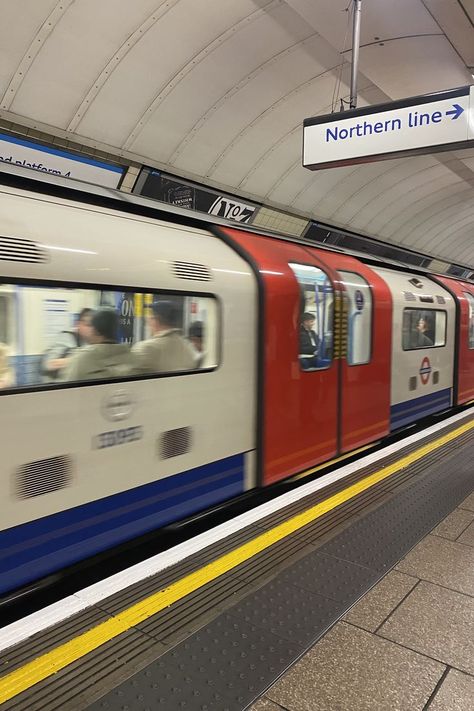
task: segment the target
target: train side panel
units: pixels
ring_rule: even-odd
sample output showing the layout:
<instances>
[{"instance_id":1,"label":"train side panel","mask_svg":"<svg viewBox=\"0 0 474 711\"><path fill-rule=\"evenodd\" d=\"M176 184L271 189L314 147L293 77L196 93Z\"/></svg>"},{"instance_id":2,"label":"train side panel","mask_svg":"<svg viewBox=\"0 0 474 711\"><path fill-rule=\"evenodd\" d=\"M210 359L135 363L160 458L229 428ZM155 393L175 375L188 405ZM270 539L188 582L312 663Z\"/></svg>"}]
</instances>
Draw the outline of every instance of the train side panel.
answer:
<instances>
[{"instance_id":1,"label":"train side panel","mask_svg":"<svg viewBox=\"0 0 474 711\"><path fill-rule=\"evenodd\" d=\"M0 193L1 233L40 245L48 260L39 263L15 262L3 257L0 268L3 297L16 290L13 309L23 317L10 329L12 360L18 365L18 380L27 376L31 380L0 391L0 417L2 424L2 449L0 517L0 594L74 562L240 494L255 485L256 375L256 330L257 290L254 275L243 259L209 233L93 208L12 191ZM25 369L22 358L36 364L44 346L41 336L47 327L54 327L55 314L45 315L45 303L55 296L75 312L90 293L121 291L191 295L185 303L192 309L211 304L216 338L215 366L206 370L131 380L126 378L98 384L89 382L47 386Z\"/></svg>"},{"instance_id":2,"label":"train side panel","mask_svg":"<svg viewBox=\"0 0 474 711\"><path fill-rule=\"evenodd\" d=\"M457 380L457 399L456 404L461 405L474 399L474 285L446 277L439 276L435 279L446 287L454 296L458 304L459 314L459 329L457 335L458 341Z\"/></svg>"},{"instance_id":3,"label":"train side panel","mask_svg":"<svg viewBox=\"0 0 474 711\"><path fill-rule=\"evenodd\" d=\"M430 278L382 268L374 267L375 271L385 280L391 291L393 304L392 345L391 422L391 430L416 422L428 415L448 409L453 404L454 353L456 316L454 299L449 292Z\"/></svg>"}]
</instances>

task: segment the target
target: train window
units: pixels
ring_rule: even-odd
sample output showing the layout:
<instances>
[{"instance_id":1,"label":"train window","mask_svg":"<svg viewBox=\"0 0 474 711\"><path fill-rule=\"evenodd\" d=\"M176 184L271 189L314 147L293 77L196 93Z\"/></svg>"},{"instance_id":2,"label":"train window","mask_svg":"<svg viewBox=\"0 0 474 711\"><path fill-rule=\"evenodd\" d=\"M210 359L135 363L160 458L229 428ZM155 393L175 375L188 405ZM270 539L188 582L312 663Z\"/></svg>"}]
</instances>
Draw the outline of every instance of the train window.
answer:
<instances>
[{"instance_id":1,"label":"train window","mask_svg":"<svg viewBox=\"0 0 474 711\"><path fill-rule=\"evenodd\" d=\"M444 346L446 343L446 330L447 316L445 311L430 309L405 308L403 314L402 339L402 344L403 350L412 350Z\"/></svg>"},{"instance_id":2,"label":"train window","mask_svg":"<svg viewBox=\"0 0 474 711\"><path fill-rule=\"evenodd\" d=\"M3 339L0 343L0 388L16 387L29 387L118 378L127 379L142 375L154 376L171 373L214 368L218 363L218 342L219 320L217 300L210 295L148 293L102 289L95 289L21 285L9 285L15 304L18 324L16 336L9 335L5 323L6 308L2 304L2 288L0 284L0 332Z\"/></svg>"},{"instance_id":3,"label":"train window","mask_svg":"<svg viewBox=\"0 0 474 711\"><path fill-rule=\"evenodd\" d=\"M308 265L291 263L289 265L295 275L300 287L301 297L299 320L299 361L302 370L311 371L329 367L332 361L333 339L334 295L332 284L324 271L316 267Z\"/></svg>"},{"instance_id":4,"label":"train window","mask_svg":"<svg viewBox=\"0 0 474 711\"><path fill-rule=\"evenodd\" d=\"M464 296L465 296L468 302L469 312L468 340L468 345L469 349L474 349L474 296L468 292L464 292Z\"/></svg>"},{"instance_id":5,"label":"train window","mask_svg":"<svg viewBox=\"0 0 474 711\"><path fill-rule=\"evenodd\" d=\"M348 312L347 316L348 336L347 363L351 365L367 364L371 358L372 336L372 293L369 285L363 277L358 274L351 272L340 271L348 300Z\"/></svg>"}]
</instances>

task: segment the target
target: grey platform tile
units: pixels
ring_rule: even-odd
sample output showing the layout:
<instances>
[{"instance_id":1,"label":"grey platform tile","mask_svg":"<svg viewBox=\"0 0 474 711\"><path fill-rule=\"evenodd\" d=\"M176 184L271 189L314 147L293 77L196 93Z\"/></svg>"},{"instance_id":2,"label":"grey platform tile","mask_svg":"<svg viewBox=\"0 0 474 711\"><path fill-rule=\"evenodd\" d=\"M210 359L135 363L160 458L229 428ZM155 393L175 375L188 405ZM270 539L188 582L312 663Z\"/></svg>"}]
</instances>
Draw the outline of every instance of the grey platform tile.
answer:
<instances>
[{"instance_id":1,"label":"grey platform tile","mask_svg":"<svg viewBox=\"0 0 474 711\"><path fill-rule=\"evenodd\" d=\"M474 492L472 492L463 502L459 504L460 508L467 509L471 511L474 511Z\"/></svg>"},{"instance_id":2,"label":"grey platform tile","mask_svg":"<svg viewBox=\"0 0 474 711\"><path fill-rule=\"evenodd\" d=\"M237 566L234 570L236 576L256 586L260 586L268 579L273 579L280 572L286 570L288 566L315 551L315 547L305 542L295 535L291 535L283 539Z\"/></svg>"},{"instance_id":3,"label":"grey platform tile","mask_svg":"<svg viewBox=\"0 0 474 711\"><path fill-rule=\"evenodd\" d=\"M466 529L457 540L460 543L465 545L474 546L474 521Z\"/></svg>"},{"instance_id":4,"label":"grey platform tile","mask_svg":"<svg viewBox=\"0 0 474 711\"><path fill-rule=\"evenodd\" d=\"M429 711L471 711L474 707L474 677L451 668L429 707Z\"/></svg>"},{"instance_id":5,"label":"grey platform tile","mask_svg":"<svg viewBox=\"0 0 474 711\"><path fill-rule=\"evenodd\" d=\"M462 594L421 580L418 585L380 628L378 635L464 671L474 674L474 599Z\"/></svg>"},{"instance_id":6,"label":"grey platform tile","mask_svg":"<svg viewBox=\"0 0 474 711\"><path fill-rule=\"evenodd\" d=\"M143 632L169 645L174 645L215 618L223 611L245 596L249 590L248 585L230 572L205 585L194 592L184 597L155 615L136 626Z\"/></svg>"},{"instance_id":7,"label":"grey platform tile","mask_svg":"<svg viewBox=\"0 0 474 711\"><path fill-rule=\"evenodd\" d=\"M381 571L387 570L403 556L421 537L427 533L456 507L472 489L472 465L467 451L461 450L461 455L455 457L452 465L456 467L456 477L446 476L446 463L444 459L438 466L434 466L410 486L398 493L396 497L383 504L336 537L324 546L325 553Z\"/></svg>"},{"instance_id":8,"label":"grey platform tile","mask_svg":"<svg viewBox=\"0 0 474 711\"><path fill-rule=\"evenodd\" d=\"M379 573L362 566L321 553L316 552L310 554L289 568L281 577L283 581L342 603L349 603L366 591L380 577Z\"/></svg>"},{"instance_id":9,"label":"grey platform tile","mask_svg":"<svg viewBox=\"0 0 474 711\"><path fill-rule=\"evenodd\" d=\"M221 711L240 711L257 698L274 679L301 653L302 649L270 633L228 615L224 614L187 640L183 642L90 707L90 711L118 711L128 707L131 711L188 709L192 711L210 710Z\"/></svg>"},{"instance_id":10,"label":"grey platform tile","mask_svg":"<svg viewBox=\"0 0 474 711\"><path fill-rule=\"evenodd\" d=\"M278 704L264 697L263 697L254 704L248 708L248 711L287 711Z\"/></svg>"},{"instance_id":11,"label":"grey platform tile","mask_svg":"<svg viewBox=\"0 0 474 711\"><path fill-rule=\"evenodd\" d=\"M290 711L421 711L445 670L444 665L345 623L340 622L272 687L264 695Z\"/></svg>"},{"instance_id":12,"label":"grey platform tile","mask_svg":"<svg viewBox=\"0 0 474 711\"><path fill-rule=\"evenodd\" d=\"M343 619L367 630L373 632L381 625L392 611L414 587L418 583L417 579L395 570L392 570L376 585L353 607L348 612Z\"/></svg>"},{"instance_id":13,"label":"grey platform tile","mask_svg":"<svg viewBox=\"0 0 474 711\"><path fill-rule=\"evenodd\" d=\"M281 577L266 584L264 588L248 596L237 605L227 610L230 614L269 631L294 643L306 647L322 635L329 626L340 617L344 609L343 605L332 600L306 591L284 582Z\"/></svg>"},{"instance_id":14,"label":"grey platform tile","mask_svg":"<svg viewBox=\"0 0 474 711\"><path fill-rule=\"evenodd\" d=\"M474 511L457 508L442 521L431 533L450 540L455 540L458 538L474 519Z\"/></svg>"},{"instance_id":15,"label":"grey platform tile","mask_svg":"<svg viewBox=\"0 0 474 711\"><path fill-rule=\"evenodd\" d=\"M437 536L429 535L412 549L405 558L398 563L397 569L407 574L474 596L474 549L458 542L449 541Z\"/></svg>"}]
</instances>

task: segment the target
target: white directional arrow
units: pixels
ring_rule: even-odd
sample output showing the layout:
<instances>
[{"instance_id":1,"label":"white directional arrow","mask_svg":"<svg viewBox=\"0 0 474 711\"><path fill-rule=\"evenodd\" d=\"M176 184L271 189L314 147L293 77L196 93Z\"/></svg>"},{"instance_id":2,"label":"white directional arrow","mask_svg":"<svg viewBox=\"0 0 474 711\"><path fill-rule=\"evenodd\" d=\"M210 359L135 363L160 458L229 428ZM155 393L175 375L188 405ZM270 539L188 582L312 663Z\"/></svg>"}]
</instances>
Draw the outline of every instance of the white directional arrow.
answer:
<instances>
[{"instance_id":1,"label":"white directional arrow","mask_svg":"<svg viewBox=\"0 0 474 711\"><path fill-rule=\"evenodd\" d=\"M313 170L354 164L469 147L474 144L474 87L463 87L458 89L340 113L305 119L303 139L303 166Z\"/></svg>"}]
</instances>

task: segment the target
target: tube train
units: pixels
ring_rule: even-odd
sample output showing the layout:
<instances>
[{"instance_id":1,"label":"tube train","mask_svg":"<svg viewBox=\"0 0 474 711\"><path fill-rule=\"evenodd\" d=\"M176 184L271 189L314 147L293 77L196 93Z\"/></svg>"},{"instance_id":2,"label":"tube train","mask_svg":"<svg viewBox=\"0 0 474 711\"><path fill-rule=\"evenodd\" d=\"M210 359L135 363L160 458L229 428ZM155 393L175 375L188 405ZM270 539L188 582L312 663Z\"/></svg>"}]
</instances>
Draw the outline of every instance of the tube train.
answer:
<instances>
[{"instance_id":1,"label":"tube train","mask_svg":"<svg viewBox=\"0 0 474 711\"><path fill-rule=\"evenodd\" d=\"M474 284L370 259L191 216L187 211L156 207L156 203L113 191L80 187L20 170L2 173L0 192L0 409L1 415L0 594L4 595L92 555L237 496L254 487L265 486L388 436L390 432L474 399ZM93 313L106 309L116 314L116 336L107 343L124 351L128 369L48 378L44 370L45 356L63 334L74 332L77 315L86 308ZM198 322L201 334L201 356L184 368L154 366L144 373L134 363L137 344L161 337L153 331L153 305L161 300L173 305L174 321L164 328L185 341ZM102 349L97 339L60 355L65 362Z\"/></svg>"}]
</instances>

